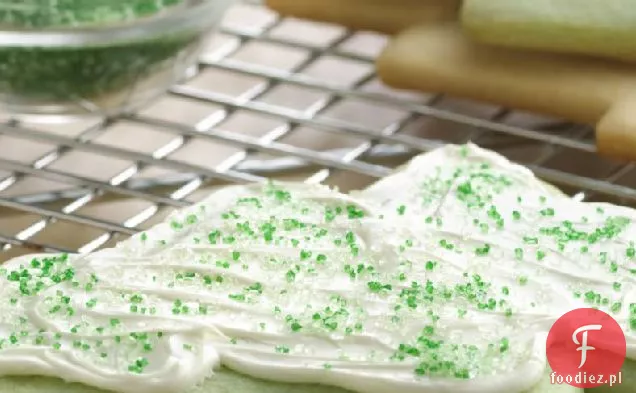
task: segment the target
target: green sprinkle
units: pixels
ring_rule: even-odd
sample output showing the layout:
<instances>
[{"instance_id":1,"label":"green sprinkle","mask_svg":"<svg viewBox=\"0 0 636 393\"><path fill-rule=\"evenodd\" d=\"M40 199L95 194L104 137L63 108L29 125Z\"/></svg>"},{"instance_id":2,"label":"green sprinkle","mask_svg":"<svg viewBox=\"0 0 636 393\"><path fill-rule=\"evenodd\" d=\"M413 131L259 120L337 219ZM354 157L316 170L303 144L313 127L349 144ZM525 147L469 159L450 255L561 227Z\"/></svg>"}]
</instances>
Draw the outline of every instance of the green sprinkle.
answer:
<instances>
[{"instance_id":1,"label":"green sprinkle","mask_svg":"<svg viewBox=\"0 0 636 393\"><path fill-rule=\"evenodd\" d=\"M484 244L483 246L475 249L475 254L478 256L487 256L490 250L490 245L488 244Z\"/></svg>"},{"instance_id":2,"label":"green sprinkle","mask_svg":"<svg viewBox=\"0 0 636 393\"><path fill-rule=\"evenodd\" d=\"M211 232L208 234L208 240L210 244L217 244L218 241L221 235L220 231L216 230Z\"/></svg>"},{"instance_id":3,"label":"green sprinkle","mask_svg":"<svg viewBox=\"0 0 636 393\"><path fill-rule=\"evenodd\" d=\"M375 281L371 281L367 283L367 285L370 291L376 293L384 290L389 291L393 288L390 284L383 284L379 282Z\"/></svg>"},{"instance_id":4,"label":"green sprinkle","mask_svg":"<svg viewBox=\"0 0 636 393\"><path fill-rule=\"evenodd\" d=\"M541 216L550 217L554 216L555 212L554 209L550 208L547 208L540 211Z\"/></svg>"},{"instance_id":5,"label":"green sprinkle","mask_svg":"<svg viewBox=\"0 0 636 393\"><path fill-rule=\"evenodd\" d=\"M141 374L148 365L149 363L147 359L145 358L140 358L135 361L135 362L128 366L128 370L132 373Z\"/></svg>"},{"instance_id":6,"label":"green sprinkle","mask_svg":"<svg viewBox=\"0 0 636 393\"><path fill-rule=\"evenodd\" d=\"M502 353L506 352L509 348L509 339L504 337L504 338L501 339L499 349L501 353Z\"/></svg>"},{"instance_id":7,"label":"green sprinkle","mask_svg":"<svg viewBox=\"0 0 636 393\"><path fill-rule=\"evenodd\" d=\"M186 217L186 223L190 225L195 224L198 220L197 216L193 214L191 214Z\"/></svg>"},{"instance_id":8,"label":"green sprinkle","mask_svg":"<svg viewBox=\"0 0 636 393\"><path fill-rule=\"evenodd\" d=\"M241 302L244 302L246 298L244 294L229 294L228 297L233 300Z\"/></svg>"},{"instance_id":9,"label":"green sprinkle","mask_svg":"<svg viewBox=\"0 0 636 393\"><path fill-rule=\"evenodd\" d=\"M348 214L348 218L350 219L363 218L364 216L364 211L352 205L348 205L346 208Z\"/></svg>"},{"instance_id":10,"label":"green sprinkle","mask_svg":"<svg viewBox=\"0 0 636 393\"><path fill-rule=\"evenodd\" d=\"M275 350L277 353L288 354L290 351L289 347L282 345L280 345L275 347Z\"/></svg>"},{"instance_id":11,"label":"green sprinkle","mask_svg":"<svg viewBox=\"0 0 636 393\"><path fill-rule=\"evenodd\" d=\"M220 261L216 261L216 263L215 263L217 267L222 267L220 268L228 269L230 266L229 262L222 260L218 260Z\"/></svg>"},{"instance_id":12,"label":"green sprinkle","mask_svg":"<svg viewBox=\"0 0 636 393\"><path fill-rule=\"evenodd\" d=\"M263 287L261 283L259 282L257 282L247 287L246 290L251 291L257 292L258 294L262 294L263 290Z\"/></svg>"},{"instance_id":13,"label":"green sprinkle","mask_svg":"<svg viewBox=\"0 0 636 393\"><path fill-rule=\"evenodd\" d=\"M451 243L444 239L442 239L441 241L440 239L439 245L444 248L448 250L453 250L455 246Z\"/></svg>"},{"instance_id":14,"label":"green sprinkle","mask_svg":"<svg viewBox=\"0 0 636 393\"><path fill-rule=\"evenodd\" d=\"M403 216L406 210L406 206L402 205L398 207L397 212L398 214L402 216L402 214Z\"/></svg>"},{"instance_id":15,"label":"green sprinkle","mask_svg":"<svg viewBox=\"0 0 636 393\"><path fill-rule=\"evenodd\" d=\"M133 303L138 304L143 302L143 298L142 296L138 294L135 294L130 297L130 301Z\"/></svg>"}]
</instances>

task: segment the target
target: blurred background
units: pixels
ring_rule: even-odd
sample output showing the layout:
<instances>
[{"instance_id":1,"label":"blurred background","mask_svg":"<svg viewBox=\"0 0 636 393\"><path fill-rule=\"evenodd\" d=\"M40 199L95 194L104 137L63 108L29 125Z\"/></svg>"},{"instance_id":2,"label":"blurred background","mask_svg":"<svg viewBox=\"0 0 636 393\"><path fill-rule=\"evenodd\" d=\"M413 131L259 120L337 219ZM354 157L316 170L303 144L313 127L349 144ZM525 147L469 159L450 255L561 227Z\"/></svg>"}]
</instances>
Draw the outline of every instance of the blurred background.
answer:
<instances>
[{"instance_id":1,"label":"blurred background","mask_svg":"<svg viewBox=\"0 0 636 393\"><path fill-rule=\"evenodd\" d=\"M391 90L378 81L372 63L388 38L378 33L351 31L341 26L282 17L257 2L238 1L224 16L219 32L207 41L194 67L189 67L186 76L164 93L125 113L104 117L91 117L71 122L43 122L1 113L0 135L0 260L33 251L53 251L86 252L113 244L160 221L171 210L197 201L214 188L228 183L257 181L269 178L317 182L338 186L343 191L364 187L412 157L446 143L474 142L533 168L538 175L579 198L634 205L636 177L635 165L600 157L596 153L593 128L537 115L431 93L421 94Z\"/></svg>"}]
</instances>

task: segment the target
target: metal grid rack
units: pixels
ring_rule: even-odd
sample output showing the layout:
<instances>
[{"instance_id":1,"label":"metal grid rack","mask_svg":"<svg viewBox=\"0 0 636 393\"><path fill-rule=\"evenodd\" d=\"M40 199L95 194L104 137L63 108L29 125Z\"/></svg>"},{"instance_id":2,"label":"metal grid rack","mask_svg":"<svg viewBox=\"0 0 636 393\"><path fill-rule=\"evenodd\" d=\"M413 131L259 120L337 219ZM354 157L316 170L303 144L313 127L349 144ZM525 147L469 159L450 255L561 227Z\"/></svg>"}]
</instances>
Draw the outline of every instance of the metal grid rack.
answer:
<instances>
[{"instance_id":1,"label":"metal grid rack","mask_svg":"<svg viewBox=\"0 0 636 393\"><path fill-rule=\"evenodd\" d=\"M81 124L44 126L6 121L0 124L0 261L28 252L49 251L86 252L112 244L161 220L168 212L196 201L214 186L238 182L261 181L269 177L328 183L345 190L361 187L386 174L415 154L425 152L445 143L475 142L531 167L540 176L583 198L633 204L636 200L634 166L596 156L592 129L530 114L451 98L436 94L422 95L393 91L382 86L374 76L372 62L387 38L367 32L351 32L341 27L281 18L256 3L241 3L231 10L220 33L202 56L198 68L163 97L137 113L113 119L95 119Z\"/></svg>"}]
</instances>

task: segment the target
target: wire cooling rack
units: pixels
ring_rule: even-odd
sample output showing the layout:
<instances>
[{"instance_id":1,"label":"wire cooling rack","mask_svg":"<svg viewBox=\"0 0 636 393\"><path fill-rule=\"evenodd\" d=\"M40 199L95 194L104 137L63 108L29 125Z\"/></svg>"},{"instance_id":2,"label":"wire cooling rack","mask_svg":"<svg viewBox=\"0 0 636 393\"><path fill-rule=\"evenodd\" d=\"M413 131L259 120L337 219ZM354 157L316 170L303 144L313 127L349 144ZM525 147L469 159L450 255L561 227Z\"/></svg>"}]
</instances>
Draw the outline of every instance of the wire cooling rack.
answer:
<instances>
[{"instance_id":1,"label":"wire cooling rack","mask_svg":"<svg viewBox=\"0 0 636 393\"><path fill-rule=\"evenodd\" d=\"M499 152L532 168L538 175L578 197L627 204L636 202L634 166L596 156L592 129L530 114L434 94L415 94L390 90L377 81L373 71L373 60L385 43L386 37L368 32L351 32L341 27L280 17L258 4L241 3L231 10L222 29L202 55L197 69L162 97L136 113L112 119L95 119L80 123L52 125L18 123L9 118L0 125L0 260L33 251L87 252L110 245L161 220L170 210L192 204L214 187L229 183L261 181L271 177L332 184L346 190L365 186L413 156L445 144L471 141Z\"/></svg>"}]
</instances>

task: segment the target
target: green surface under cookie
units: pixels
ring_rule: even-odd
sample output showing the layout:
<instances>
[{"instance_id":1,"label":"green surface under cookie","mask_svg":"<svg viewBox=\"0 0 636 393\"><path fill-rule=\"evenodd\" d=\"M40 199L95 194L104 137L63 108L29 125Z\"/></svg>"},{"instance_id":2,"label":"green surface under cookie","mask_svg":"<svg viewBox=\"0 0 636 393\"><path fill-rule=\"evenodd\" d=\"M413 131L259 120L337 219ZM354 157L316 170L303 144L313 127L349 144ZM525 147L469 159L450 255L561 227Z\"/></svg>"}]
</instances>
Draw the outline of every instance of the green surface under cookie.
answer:
<instances>
[{"instance_id":1,"label":"green surface under cookie","mask_svg":"<svg viewBox=\"0 0 636 393\"><path fill-rule=\"evenodd\" d=\"M593 389L586 390L593 393L636 393L636 361L632 360L627 360L623 368L622 373L621 384L610 387L608 386L604 386Z\"/></svg>"},{"instance_id":2,"label":"green surface under cookie","mask_svg":"<svg viewBox=\"0 0 636 393\"><path fill-rule=\"evenodd\" d=\"M245 376L226 369L223 369L212 378L207 381L202 385L186 393L293 393L297 392L310 393L350 393L349 391L328 386L301 384L288 384L265 381ZM70 384L55 378L31 377L6 377L0 379L0 392L25 393L109 393L109 392L79 384ZM581 389L576 389L566 385L552 385L547 375L542 382L527 393L580 393ZM606 391L610 393L634 393L636 390L612 388L608 390L594 389L594 392L602 393ZM631 363L630 368L633 375L636 370L636 363Z\"/></svg>"}]
</instances>

